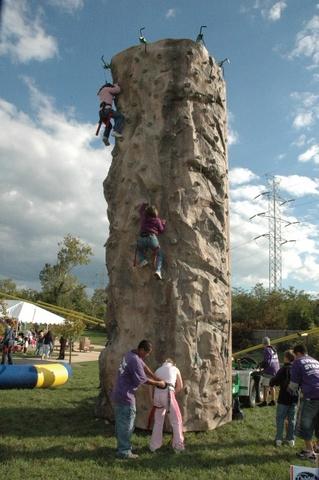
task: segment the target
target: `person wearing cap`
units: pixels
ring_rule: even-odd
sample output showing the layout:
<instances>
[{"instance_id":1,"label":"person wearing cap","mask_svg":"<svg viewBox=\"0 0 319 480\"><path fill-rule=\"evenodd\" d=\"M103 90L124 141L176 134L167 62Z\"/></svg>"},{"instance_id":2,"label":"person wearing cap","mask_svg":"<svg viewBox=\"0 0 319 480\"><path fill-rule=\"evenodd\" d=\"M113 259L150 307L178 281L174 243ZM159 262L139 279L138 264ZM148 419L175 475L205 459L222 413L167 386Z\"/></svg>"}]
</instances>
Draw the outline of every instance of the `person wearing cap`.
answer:
<instances>
[{"instance_id":1,"label":"person wearing cap","mask_svg":"<svg viewBox=\"0 0 319 480\"><path fill-rule=\"evenodd\" d=\"M270 405L271 406L276 404L275 400L276 396L276 392L275 387L270 387L270 379L275 376L279 369L280 368L278 356L276 349L272 346L269 337L264 337L263 342L264 347L263 356L263 360L259 366L263 369L262 378L262 382L264 394L264 401L258 406L262 407ZM268 397L269 393L271 397L271 400L268 404Z\"/></svg>"}]
</instances>

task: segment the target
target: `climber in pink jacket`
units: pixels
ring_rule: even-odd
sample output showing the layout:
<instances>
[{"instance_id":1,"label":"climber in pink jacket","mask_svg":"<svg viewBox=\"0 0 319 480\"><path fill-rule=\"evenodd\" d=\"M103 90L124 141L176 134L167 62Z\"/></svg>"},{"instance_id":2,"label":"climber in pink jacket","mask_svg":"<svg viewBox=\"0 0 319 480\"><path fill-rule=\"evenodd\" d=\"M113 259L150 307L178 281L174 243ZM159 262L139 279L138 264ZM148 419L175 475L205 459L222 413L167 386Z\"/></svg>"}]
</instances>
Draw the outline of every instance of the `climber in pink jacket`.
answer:
<instances>
[{"instance_id":1,"label":"climber in pink jacket","mask_svg":"<svg viewBox=\"0 0 319 480\"><path fill-rule=\"evenodd\" d=\"M122 113L113 109L113 103L115 95L119 94L122 90L118 84L105 83L99 90L97 94L99 96L100 104L99 117L101 122L105 123L105 128L103 136L103 141L106 146L110 145L109 144L109 136L112 126L110 119L113 118L114 120L114 125L113 129L112 136L120 138L122 137L122 132L124 124L124 117Z\"/></svg>"}]
</instances>

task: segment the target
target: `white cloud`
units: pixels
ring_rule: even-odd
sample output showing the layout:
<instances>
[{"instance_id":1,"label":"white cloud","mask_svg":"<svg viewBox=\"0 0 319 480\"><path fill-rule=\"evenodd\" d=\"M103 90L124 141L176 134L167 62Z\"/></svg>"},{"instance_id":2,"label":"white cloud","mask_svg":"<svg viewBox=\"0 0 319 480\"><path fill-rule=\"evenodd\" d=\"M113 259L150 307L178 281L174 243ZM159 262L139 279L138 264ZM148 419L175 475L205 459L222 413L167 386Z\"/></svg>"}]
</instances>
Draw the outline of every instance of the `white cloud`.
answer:
<instances>
[{"instance_id":1,"label":"white cloud","mask_svg":"<svg viewBox=\"0 0 319 480\"><path fill-rule=\"evenodd\" d=\"M268 240L267 234L269 230L267 213L268 209L268 199L265 195L254 198L255 194L265 192L269 187L261 185L257 186L231 183L230 231L233 285L248 288L259 282L268 287L268 266L269 262L268 249ZM286 286L291 285L306 289L319 289L319 232L318 225L293 214L294 203L282 206L282 218L290 222L302 222L297 224L291 224L286 227L283 221L281 232L282 240L297 240L283 245L282 250L283 279ZM297 175L276 177L280 182L280 191L292 193L294 197L305 195L310 193L319 194L319 180ZM265 215L259 216L257 215L266 211ZM311 282L308 286L309 279Z\"/></svg>"},{"instance_id":2,"label":"white cloud","mask_svg":"<svg viewBox=\"0 0 319 480\"><path fill-rule=\"evenodd\" d=\"M280 20L282 16L283 12L287 7L287 1L281 0L275 2L272 0L255 0L249 4L249 0L245 5L241 5L240 10L241 13L248 14L255 18L256 12L260 13L262 17L269 21L274 22Z\"/></svg>"},{"instance_id":3,"label":"white cloud","mask_svg":"<svg viewBox=\"0 0 319 480\"><path fill-rule=\"evenodd\" d=\"M172 8L171 8L169 9L168 9L165 16L167 17L165 18L174 18L176 15L176 9Z\"/></svg>"},{"instance_id":4,"label":"white cloud","mask_svg":"<svg viewBox=\"0 0 319 480\"><path fill-rule=\"evenodd\" d=\"M319 66L319 15L314 15L311 19L306 25L303 30L298 33L296 37L294 49L290 52L290 58L301 57L305 57L311 60L313 66Z\"/></svg>"},{"instance_id":5,"label":"white cloud","mask_svg":"<svg viewBox=\"0 0 319 480\"><path fill-rule=\"evenodd\" d=\"M276 2L266 13L266 15L269 20L274 22L280 20L281 17L283 12L286 8L287 7L287 3L286 2L281 0L281 1Z\"/></svg>"},{"instance_id":6,"label":"white cloud","mask_svg":"<svg viewBox=\"0 0 319 480\"><path fill-rule=\"evenodd\" d=\"M315 124L319 117L319 96L311 92L293 92L290 96L296 103L293 123L293 127L297 129L305 128L310 127Z\"/></svg>"},{"instance_id":7,"label":"white cloud","mask_svg":"<svg viewBox=\"0 0 319 480\"><path fill-rule=\"evenodd\" d=\"M305 134L302 134L291 144L298 147L301 147L305 145L306 144L307 138Z\"/></svg>"},{"instance_id":8,"label":"white cloud","mask_svg":"<svg viewBox=\"0 0 319 480\"><path fill-rule=\"evenodd\" d=\"M239 141L239 136L238 132L234 129L233 124L235 120L235 118L232 112L228 111L228 130L227 135L228 145L230 146L238 143Z\"/></svg>"},{"instance_id":9,"label":"white cloud","mask_svg":"<svg viewBox=\"0 0 319 480\"><path fill-rule=\"evenodd\" d=\"M54 262L57 244L67 232L77 236L91 245L96 255L89 269L93 277L97 271L103 271L104 257L103 245L107 234L106 204L102 193L102 181L106 176L111 160L110 149L96 148L91 143L95 141L95 125L78 123L70 113L63 113L56 110L51 99L39 91L30 79L26 79L37 118L32 118L4 99L0 99L0 154L2 165L0 180L1 216L0 243L2 247L0 255L1 274L18 280L20 275L36 284L38 272L46 262ZM18 137L24 141L17 141L17 131Z\"/></svg>"},{"instance_id":10,"label":"white cloud","mask_svg":"<svg viewBox=\"0 0 319 480\"><path fill-rule=\"evenodd\" d=\"M240 185L245 183L249 183L249 182L258 178L252 171L246 168L234 168L230 170L229 178L231 185Z\"/></svg>"},{"instance_id":11,"label":"white cloud","mask_svg":"<svg viewBox=\"0 0 319 480\"><path fill-rule=\"evenodd\" d=\"M275 177L280 181L280 188L290 194L294 197L299 197L311 194L319 195L319 180L310 178L305 176L295 175L288 176L279 176Z\"/></svg>"},{"instance_id":12,"label":"white cloud","mask_svg":"<svg viewBox=\"0 0 319 480\"><path fill-rule=\"evenodd\" d=\"M313 124L314 122L313 112L301 112L296 115L293 121L293 124L294 128L298 129L307 127Z\"/></svg>"},{"instance_id":13,"label":"white cloud","mask_svg":"<svg viewBox=\"0 0 319 480\"><path fill-rule=\"evenodd\" d=\"M298 156L298 160L301 162L307 162L311 160L315 162L314 163L318 164L319 162L319 144L314 144L303 153Z\"/></svg>"},{"instance_id":14,"label":"white cloud","mask_svg":"<svg viewBox=\"0 0 319 480\"><path fill-rule=\"evenodd\" d=\"M0 55L8 55L16 61L26 63L32 60L42 61L54 57L58 51L57 41L54 37L46 33L42 24L41 11L39 7L36 13L31 13L29 3L25 0L21 0L14 2L5 2L2 21L2 40L0 44Z\"/></svg>"},{"instance_id":15,"label":"white cloud","mask_svg":"<svg viewBox=\"0 0 319 480\"><path fill-rule=\"evenodd\" d=\"M47 0L50 4L63 10L69 13L73 13L74 11L82 9L84 5L84 0Z\"/></svg>"}]
</instances>

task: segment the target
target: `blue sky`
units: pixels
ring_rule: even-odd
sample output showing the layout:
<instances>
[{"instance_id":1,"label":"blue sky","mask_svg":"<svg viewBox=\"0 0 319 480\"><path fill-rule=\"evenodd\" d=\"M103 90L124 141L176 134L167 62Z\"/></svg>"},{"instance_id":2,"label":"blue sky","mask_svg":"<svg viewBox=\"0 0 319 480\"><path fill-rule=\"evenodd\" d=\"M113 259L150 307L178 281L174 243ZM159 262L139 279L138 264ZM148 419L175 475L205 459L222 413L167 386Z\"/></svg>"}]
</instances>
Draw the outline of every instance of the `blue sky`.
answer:
<instances>
[{"instance_id":1,"label":"blue sky","mask_svg":"<svg viewBox=\"0 0 319 480\"><path fill-rule=\"evenodd\" d=\"M200 25L206 25L205 42L210 53L217 61L229 57L232 63L225 65L229 118L229 156L231 188L231 233L233 285L248 288L258 281L268 284L268 239L253 240L268 230L266 219L261 217L249 220L251 216L268 208L265 197L254 198L267 189L267 175L275 175L280 182L280 193L283 198L296 200L283 207L282 216L292 222L300 221L285 230L285 238L297 241L283 245L283 287L293 286L316 293L319 289L319 242L318 238L319 152L319 0L196 0L157 0L37 0L4 0L1 29L0 60L1 89L0 94L0 157L1 165L0 188L1 201L0 222L0 278L11 277L21 286L39 287L38 274L45 262L54 262L58 243L67 232L77 236L92 245L95 255L91 265L79 271L81 278L92 289L106 282L103 246L107 237L108 227L102 184L110 164L112 146L107 149L94 135L97 115L96 91L105 78L99 61L102 53L108 61L118 52L137 44L139 27L146 27L144 34L150 42L165 38L196 38Z\"/></svg>"}]
</instances>

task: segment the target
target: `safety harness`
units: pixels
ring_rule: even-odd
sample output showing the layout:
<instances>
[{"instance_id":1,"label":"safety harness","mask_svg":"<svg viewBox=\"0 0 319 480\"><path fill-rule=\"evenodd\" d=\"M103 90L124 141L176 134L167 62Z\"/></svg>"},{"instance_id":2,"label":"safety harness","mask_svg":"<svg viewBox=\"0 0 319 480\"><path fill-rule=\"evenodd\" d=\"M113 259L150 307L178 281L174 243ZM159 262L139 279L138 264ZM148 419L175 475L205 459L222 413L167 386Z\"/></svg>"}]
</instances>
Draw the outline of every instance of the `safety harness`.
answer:
<instances>
[{"instance_id":1,"label":"safety harness","mask_svg":"<svg viewBox=\"0 0 319 480\"><path fill-rule=\"evenodd\" d=\"M170 413L171 401L171 396L170 392L175 392L175 388L173 384L166 382L166 386L165 389L167 389L167 405L166 413L168 414ZM156 409L165 409L166 407L160 407L153 405L148 418L148 422L147 429L151 430L155 415ZM158 388L162 389L160 387L156 387L154 388Z\"/></svg>"},{"instance_id":2,"label":"safety harness","mask_svg":"<svg viewBox=\"0 0 319 480\"><path fill-rule=\"evenodd\" d=\"M99 117L99 121L98 126L96 132L96 136L98 136L103 122L106 128L109 127L110 121L112 117L112 105L103 102L100 104Z\"/></svg>"}]
</instances>

